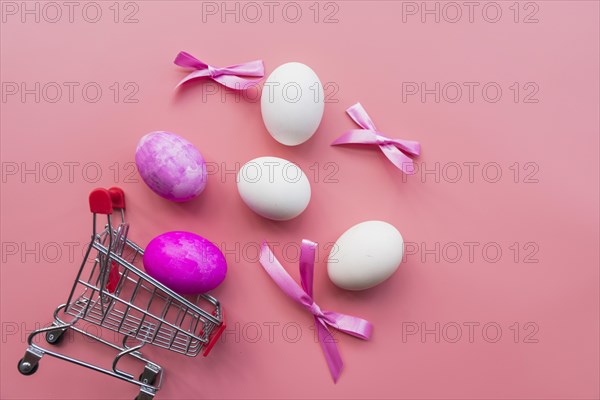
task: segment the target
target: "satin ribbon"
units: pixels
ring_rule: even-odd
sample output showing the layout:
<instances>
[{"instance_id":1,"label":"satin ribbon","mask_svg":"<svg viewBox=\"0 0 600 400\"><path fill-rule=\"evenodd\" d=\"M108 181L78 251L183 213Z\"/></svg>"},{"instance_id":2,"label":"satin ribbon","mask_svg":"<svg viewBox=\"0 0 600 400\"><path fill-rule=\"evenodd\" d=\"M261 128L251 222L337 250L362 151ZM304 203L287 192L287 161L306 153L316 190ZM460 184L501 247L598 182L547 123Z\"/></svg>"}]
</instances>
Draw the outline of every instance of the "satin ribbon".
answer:
<instances>
[{"instance_id":1,"label":"satin ribbon","mask_svg":"<svg viewBox=\"0 0 600 400\"><path fill-rule=\"evenodd\" d=\"M328 328L328 326L364 340L369 340L373 328L371 323L363 319L335 312L322 310L313 300L313 283L316 243L303 239L300 254L300 266L301 288L289 275L272 253L266 242L262 244L259 261L265 270L286 295L301 305L313 314L320 344L325 356L333 381L337 382L342 370L343 364L336 342Z\"/></svg>"},{"instance_id":2,"label":"satin ribbon","mask_svg":"<svg viewBox=\"0 0 600 400\"><path fill-rule=\"evenodd\" d=\"M333 142L332 145L351 144L373 144L378 145L387 158L399 169L408 174L413 174L416 172L413 165L413 161L408 155L418 156L420 153L420 144L415 141L388 138L382 135L376 128L366 111L359 102L345 110L349 115L362 129L349 130Z\"/></svg>"},{"instance_id":3,"label":"satin ribbon","mask_svg":"<svg viewBox=\"0 0 600 400\"><path fill-rule=\"evenodd\" d=\"M195 69L178 83L177 87L188 81L198 78L207 77L229 88L237 90L245 90L249 86L260 81L260 79L253 79L243 78L240 76L245 76L264 77L264 65L262 60L253 61L221 68L214 67L203 62L186 52L180 52L174 61L175 64L181 67Z\"/></svg>"}]
</instances>

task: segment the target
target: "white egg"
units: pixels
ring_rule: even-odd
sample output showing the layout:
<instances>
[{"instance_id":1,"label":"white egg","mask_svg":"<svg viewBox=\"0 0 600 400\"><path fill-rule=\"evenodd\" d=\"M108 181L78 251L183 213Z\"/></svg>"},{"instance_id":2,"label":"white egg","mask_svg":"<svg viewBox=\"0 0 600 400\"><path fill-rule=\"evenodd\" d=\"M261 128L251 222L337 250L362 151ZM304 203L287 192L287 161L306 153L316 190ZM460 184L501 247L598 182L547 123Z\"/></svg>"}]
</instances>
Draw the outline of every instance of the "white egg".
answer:
<instances>
[{"instance_id":1,"label":"white egg","mask_svg":"<svg viewBox=\"0 0 600 400\"><path fill-rule=\"evenodd\" d=\"M317 75L310 67L298 62L290 62L277 67L269 76L263 86L261 97L261 110L264 123L267 129L273 138L284 145L293 146L303 143L312 137L321 122L324 110L324 94L323 87Z\"/></svg>"},{"instance_id":2,"label":"white egg","mask_svg":"<svg viewBox=\"0 0 600 400\"><path fill-rule=\"evenodd\" d=\"M239 170L237 177L237 185L240 196L247 206L261 216L275 220L289 220L299 215L305 210L309 203L311 195L311 189L308 179L300 167L293 163L284 159L275 157L259 157L248 162Z\"/></svg>"},{"instance_id":3,"label":"white egg","mask_svg":"<svg viewBox=\"0 0 600 400\"><path fill-rule=\"evenodd\" d=\"M342 234L335 243L328 258L328 274L332 282L340 288L351 290L363 290L376 286L390 277L398 268L402 260L404 249L404 241L399 231L391 224L381 221L366 221L353 226Z\"/></svg>"}]
</instances>

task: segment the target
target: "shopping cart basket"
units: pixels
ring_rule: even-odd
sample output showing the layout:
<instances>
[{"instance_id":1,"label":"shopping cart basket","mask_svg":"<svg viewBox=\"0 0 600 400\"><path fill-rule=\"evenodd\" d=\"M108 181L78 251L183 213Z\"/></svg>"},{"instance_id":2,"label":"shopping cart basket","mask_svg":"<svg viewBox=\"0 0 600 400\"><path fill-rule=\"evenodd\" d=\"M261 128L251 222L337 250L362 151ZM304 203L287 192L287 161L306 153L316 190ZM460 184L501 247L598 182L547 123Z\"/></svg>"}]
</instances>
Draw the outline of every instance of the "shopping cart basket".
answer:
<instances>
[{"instance_id":1,"label":"shopping cart basket","mask_svg":"<svg viewBox=\"0 0 600 400\"><path fill-rule=\"evenodd\" d=\"M144 253L143 249L127 238L129 226L125 221L125 200L123 191L118 188L92 190L89 197L90 208L93 215L93 231L89 245L66 303L57 307L52 325L32 332L28 338L28 347L23 358L18 363L19 372L28 375L35 373L43 355L50 355L101 372L139 386L140 390L136 399L152 399L161 386L163 369L157 364L143 357L140 350L146 343L189 356L197 356L202 350L204 357L208 354L225 328L224 312L216 298L206 294L195 296L180 296L142 271L139 265ZM48 344L57 345L68 330L90 337L111 348L117 353L110 368L104 368L92 363L73 358L60 352L43 347L33 341L36 336L43 333ZM145 365L137 380L132 374L119 369L119 362L126 356L142 361ZM99 326L98 335L92 334L81 326L83 321ZM107 223L102 231L98 231L96 226L98 215L106 215ZM121 222L114 228L111 217L114 210L119 210ZM112 332L112 336L121 340L109 341L103 333Z\"/></svg>"}]
</instances>

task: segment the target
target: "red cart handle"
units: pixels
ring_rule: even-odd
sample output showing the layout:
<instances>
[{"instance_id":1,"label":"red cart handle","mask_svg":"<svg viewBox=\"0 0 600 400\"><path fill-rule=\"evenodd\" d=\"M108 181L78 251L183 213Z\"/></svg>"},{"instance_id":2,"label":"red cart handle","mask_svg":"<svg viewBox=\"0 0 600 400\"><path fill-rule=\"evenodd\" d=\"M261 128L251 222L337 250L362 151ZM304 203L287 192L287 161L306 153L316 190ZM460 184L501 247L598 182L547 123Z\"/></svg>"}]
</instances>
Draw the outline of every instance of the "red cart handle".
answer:
<instances>
[{"instance_id":1,"label":"red cart handle","mask_svg":"<svg viewBox=\"0 0 600 400\"><path fill-rule=\"evenodd\" d=\"M112 202L110 194L107 189L100 188L96 188L90 193L89 198L90 209L92 213L103 214L112 214L113 211L112 206Z\"/></svg>"},{"instance_id":2,"label":"red cart handle","mask_svg":"<svg viewBox=\"0 0 600 400\"><path fill-rule=\"evenodd\" d=\"M210 352L223 332L226 328L225 315L224 309L221 305L221 319L222 321L220 325L218 326L216 331L213 331L208 343L203 353L203 356L206 357Z\"/></svg>"},{"instance_id":3,"label":"red cart handle","mask_svg":"<svg viewBox=\"0 0 600 400\"><path fill-rule=\"evenodd\" d=\"M112 202L112 207L118 209L125 209L125 198L124 191L120 188L116 187L112 187L107 190L110 194Z\"/></svg>"},{"instance_id":4,"label":"red cart handle","mask_svg":"<svg viewBox=\"0 0 600 400\"><path fill-rule=\"evenodd\" d=\"M114 208L121 209L125 209L125 199L123 190L117 187L113 187L107 190L103 188L97 188L91 191L89 197L90 212L98 214L112 214Z\"/></svg>"}]
</instances>

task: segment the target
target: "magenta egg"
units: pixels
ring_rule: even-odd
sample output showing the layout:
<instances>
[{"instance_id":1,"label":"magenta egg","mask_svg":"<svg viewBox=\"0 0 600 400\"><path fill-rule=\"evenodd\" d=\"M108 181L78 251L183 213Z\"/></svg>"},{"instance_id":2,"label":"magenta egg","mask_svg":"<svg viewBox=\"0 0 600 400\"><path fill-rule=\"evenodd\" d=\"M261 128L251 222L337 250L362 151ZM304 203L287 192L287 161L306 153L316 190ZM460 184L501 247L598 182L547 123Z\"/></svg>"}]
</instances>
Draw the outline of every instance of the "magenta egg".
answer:
<instances>
[{"instance_id":1,"label":"magenta egg","mask_svg":"<svg viewBox=\"0 0 600 400\"><path fill-rule=\"evenodd\" d=\"M197 196L204 190L207 180L207 171L204 159L199 150L191 143L185 139L173 133L161 131L156 131L143 136L138 143L135 156L136 164L140 175L149 188L161 197L177 202L185 202Z\"/></svg>"},{"instance_id":2,"label":"magenta egg","mask_svg":"<svg viewBox=\"0 0 600 400\"><path fill-rule=\"evenodd\" d=\"M175 231L162 234L154 238L147 246L143 258L144 268L149 275L179 294L187 294L191 295L203 293L215 288L224 280L227 270L226 260L219 248L207 239L193 233L180 231Z\"/></svg>"}]
</instances>

